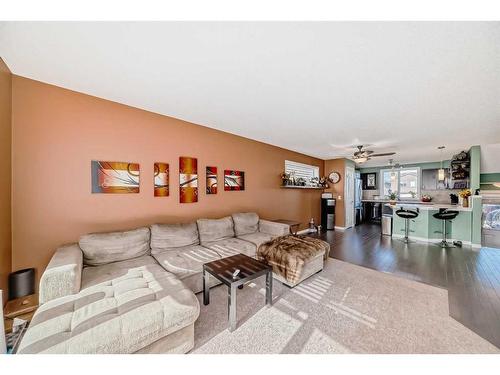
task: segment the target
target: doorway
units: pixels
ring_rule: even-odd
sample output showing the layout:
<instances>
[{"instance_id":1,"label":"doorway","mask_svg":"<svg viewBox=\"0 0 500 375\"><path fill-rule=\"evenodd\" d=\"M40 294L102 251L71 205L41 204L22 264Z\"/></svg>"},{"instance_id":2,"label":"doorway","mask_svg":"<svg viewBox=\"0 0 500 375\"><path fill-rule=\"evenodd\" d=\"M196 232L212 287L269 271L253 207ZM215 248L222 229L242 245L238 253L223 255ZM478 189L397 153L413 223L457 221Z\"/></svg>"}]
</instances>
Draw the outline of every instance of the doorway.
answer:
<instances>
[{"instance_id":1,"label":"doorway","mask_svg":"<svg viewBox=\"0 0 500 375\"><path fill-rule=\"evenodd\" d=\"M355 169L352 167L346 167L344 192L345 191L344 197L345 211L345 227L349 228L354 226L354 191Z\"/></svg>"}]
</instances>

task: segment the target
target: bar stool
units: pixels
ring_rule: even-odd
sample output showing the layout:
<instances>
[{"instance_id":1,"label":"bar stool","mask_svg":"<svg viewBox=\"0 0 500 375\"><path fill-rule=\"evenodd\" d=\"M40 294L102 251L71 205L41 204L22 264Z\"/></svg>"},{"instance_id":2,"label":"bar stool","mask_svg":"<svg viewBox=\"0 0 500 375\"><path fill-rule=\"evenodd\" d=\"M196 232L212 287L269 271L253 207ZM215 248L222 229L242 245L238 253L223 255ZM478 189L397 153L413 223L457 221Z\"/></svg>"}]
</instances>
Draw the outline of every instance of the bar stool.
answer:
<instances>
[{"instance_id":1,"label":"bar stool","mask_svg":"<svg viewBox=\"0 0 500 375\"><path fill-rule=\"evenodd\" d=\"M455 246L447 241L446 232L446 222L455 219L459 213L459 211L444 209L446 208L441 208L443 209L439 209L439 212L433 214L433 217L439 220L442 220L442 240L440 243L436 244L442 248L454 248ZM438 231L434 233L439 233L439 231Z\"/></svg>"},{"instance_id":2,"label":"bar stool","mask_svg":"<svg viewBox=\"0 0 500 375\"><path fill-rule=\"evenodd\" d=\"M401 208L396 211L396 215L404 219L405 219L405 232L404 243L409 244L407 243L411 242L408 237L409 233L409 220L418 217L419 213L418 212L418 207L416 212L412 210Z\"/></svg>"}]
</instances>

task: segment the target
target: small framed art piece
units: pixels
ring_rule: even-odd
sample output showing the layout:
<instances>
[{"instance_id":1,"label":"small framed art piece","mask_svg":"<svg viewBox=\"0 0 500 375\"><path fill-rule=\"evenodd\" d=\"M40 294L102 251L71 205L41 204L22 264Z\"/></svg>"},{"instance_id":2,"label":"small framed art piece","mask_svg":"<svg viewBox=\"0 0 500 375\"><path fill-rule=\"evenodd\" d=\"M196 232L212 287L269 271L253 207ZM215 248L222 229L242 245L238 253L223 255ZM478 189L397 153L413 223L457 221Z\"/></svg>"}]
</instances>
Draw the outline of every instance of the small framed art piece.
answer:
<instances>
[{"instance_id":1,"label":"small framed art piece","mask_svg":"<svg viewBox=\"0 0 500 375\"><path fill-rule=\"evenodd\" d=\"M243 171L229 170L224 170L224 191L241 191L245 190L245 175Z\"/></svg>"},{"instance_id":2,"label":"small framed art piece","mask_svg":"<svg viewBox=\"0 0 500 375\"><path fill-rule=\"evenodd\" d=\"M217 194L217 167L211 167L207 166L206 169L206 194Z\"/></svg>"},{"instance_id":3,"label":"small framed art piece","mask_svg":"<svg viewBox=\"0 0 500 375\"><path fill-rule=\"evenodd\" d=\"M91 167L92 193L108 193L112 194L121 193L139 193L140 183L140 171L139 164L135 163L121 162L95 161L94 159L91 163Z\"/></svg>"},{"instance_id":4,"label":"small framed art piece","mask_svg":"<svg viewBox=\"0 0 500 375\"><path fill-rule=\"evenodd\" d=\"M154 197L169 197L169 164L157 162L158 163L154 163Z\"/></svg>"},{"instance_id":5,"label":"small framed art piece","mask_svg":"<svg viewBox=\"0 0 500 375\"><path fill-rule=\"evenodd\" d=\"M180 203L194 203L198 201L198 184L197 163L197 159L190 157L179 157L179 172L180 194Z\"/></svg>"}]
</instances>

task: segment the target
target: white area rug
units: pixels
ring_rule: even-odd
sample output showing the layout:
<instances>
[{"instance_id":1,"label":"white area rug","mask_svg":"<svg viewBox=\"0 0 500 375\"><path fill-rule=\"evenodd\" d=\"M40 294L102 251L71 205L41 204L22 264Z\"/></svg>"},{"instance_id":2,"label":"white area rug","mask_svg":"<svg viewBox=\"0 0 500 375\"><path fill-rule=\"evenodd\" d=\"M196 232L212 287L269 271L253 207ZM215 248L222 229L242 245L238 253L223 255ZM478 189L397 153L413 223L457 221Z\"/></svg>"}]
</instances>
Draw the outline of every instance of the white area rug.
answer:
<instances>
[{"instance_id":1,"label":"white area rug","mask_svg":"<svg viewBox=\"0 0 500 375\"><path fill-rule=\"evenodd\" d=\"M191 353L500 353L497 348L453 319L448 314L448 302L446 290L419 283L329 258L322 272L311 277L292 290L275 280L273 291L273 307L265 307L265 278L261 277L238 291L237 304L238 328L231 334L227 329L227 287L217 286L211 290L211 301L207 307L202 304L202 293L198 294L201 308L200 316L195 325L195 347Z\"/></svg>"}]
</instances>

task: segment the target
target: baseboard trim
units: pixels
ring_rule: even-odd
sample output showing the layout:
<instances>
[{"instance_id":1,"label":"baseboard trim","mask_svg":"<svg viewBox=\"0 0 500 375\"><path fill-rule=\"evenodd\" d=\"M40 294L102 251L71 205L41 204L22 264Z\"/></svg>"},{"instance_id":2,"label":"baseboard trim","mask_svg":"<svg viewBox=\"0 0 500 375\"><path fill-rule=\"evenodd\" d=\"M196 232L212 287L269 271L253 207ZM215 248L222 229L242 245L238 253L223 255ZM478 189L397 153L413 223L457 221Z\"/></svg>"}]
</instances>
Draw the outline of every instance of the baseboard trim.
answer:
<instances>
[{"instance_id":1,"label":"baseboard trim","mask_svg":"<svg viewBox=\"0 0 500 375\"><path fill-rule=\"evenodd\" d=\"M433 243L437 243L441 242L441 239L430 239L421 237L409 236L409 239L412 240L422 242ZM393 234L392 237L397 238L404 238L404 235L400 234ZM461 241L463 245L472 245L471 241L467 241L459 240ZM450 242L456 241L456 239L448 238L447 241Z\"/></svg>"},{"instance_id":2,"label":"baseboard trim","mask_svg":"<svg viewBox=\"0 0 500 375\"><path fill-rule=\"evenodd\" d=\"M344 231L348 228L345 227L337 226L333 227L337 230Z\"/></svg>"}]
</instances>

